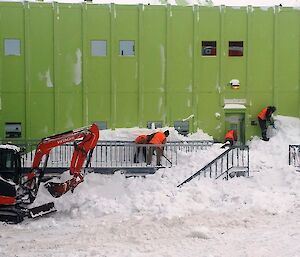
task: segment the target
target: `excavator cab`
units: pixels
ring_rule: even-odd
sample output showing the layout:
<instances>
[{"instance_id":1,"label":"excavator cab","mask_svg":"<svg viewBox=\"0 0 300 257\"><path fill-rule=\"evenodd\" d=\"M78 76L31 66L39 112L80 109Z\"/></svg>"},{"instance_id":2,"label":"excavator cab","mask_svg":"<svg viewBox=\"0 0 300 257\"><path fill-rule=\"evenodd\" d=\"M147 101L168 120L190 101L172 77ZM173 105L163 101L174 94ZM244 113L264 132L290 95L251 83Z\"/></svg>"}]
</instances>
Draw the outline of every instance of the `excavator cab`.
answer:
<instances>
[{"instance_id":1,"label":"excavator cab","mask_svg":"<svg viewBox=\"0 0 300 257\"><path fill-rule=\"evenodd\" d=\"M19 181L22 172L21 169L21 156L20 149L17 147L9 145L0 145L0 175L3 179L10 180L17 184Z\"/></svg>"}]
</instances>

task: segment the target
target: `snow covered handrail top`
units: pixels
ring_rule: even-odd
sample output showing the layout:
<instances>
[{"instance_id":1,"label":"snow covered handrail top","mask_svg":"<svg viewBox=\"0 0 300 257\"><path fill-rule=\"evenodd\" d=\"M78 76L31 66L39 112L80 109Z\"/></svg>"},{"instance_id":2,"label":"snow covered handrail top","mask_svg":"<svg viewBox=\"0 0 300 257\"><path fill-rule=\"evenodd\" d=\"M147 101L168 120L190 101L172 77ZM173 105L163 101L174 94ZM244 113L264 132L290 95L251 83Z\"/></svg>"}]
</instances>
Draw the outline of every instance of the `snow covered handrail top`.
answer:
<instances>
[{"instance_id":1,"label":"snow covered handrail top","mask_svg":"<svg viewBox=\"0 0 300 257\"><path fill-rule=\"evenodd\" d=\"M13 150L17 152L20 152L21 149L18 147L14 145L6 144L0 144L0 148L3 149L8 149Z\"/></svg>"},{"instance_id":2,"label":"snow covered handrail top","mask_svg":"<svg viewBox=\"0 0 300 257\"><path fill-rule=\"evenodd\" d=\"M167 140L166 145L176 145L180 144L187 145L211 145L215 142L212 140L193 140L183 141L177 140L179 141L168 141ZM135 144L134 141L122 140L101 140L99 141L98 141L97 145L110 144Z\"/></svg>"}]
</instances>

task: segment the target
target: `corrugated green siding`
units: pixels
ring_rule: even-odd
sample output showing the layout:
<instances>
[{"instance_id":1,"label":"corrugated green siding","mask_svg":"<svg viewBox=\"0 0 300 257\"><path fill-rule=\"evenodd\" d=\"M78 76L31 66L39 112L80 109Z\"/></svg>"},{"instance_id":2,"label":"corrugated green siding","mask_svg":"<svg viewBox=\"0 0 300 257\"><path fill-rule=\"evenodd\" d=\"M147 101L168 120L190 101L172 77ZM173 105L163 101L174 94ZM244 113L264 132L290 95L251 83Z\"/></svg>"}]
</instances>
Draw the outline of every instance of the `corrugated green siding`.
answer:
<instances>
[{"instance_id":1,"label":"corrugated green siding","mask_svg":"<svg viewBox=\"0 0 300 257\"><path fill-rule=\"evenodd\" d=\"M139 85L140 91L139 100L139 125L144 127L147 121L161 121L166 122L166 79L167 49L166 45L167 17L167 12L165 8L161 8L157 6L145 6L143 13L140 9L140 16L142 16L139 29L140 35L139 39L143 41L139 48L139 64L140 70Z\"/></svg>"},{"instance_id":2,"label":"corrugated green siding","mask_svg":"<svg viewBox=\"0 0 300 257\"><path fill-rule=\"evenodd\" d=\"M26 127L27 135L30 139L31 137L40 138L44 136L53 134L55 130L54 125L55 110L54 93L54 59L53 50L54 46L53 37L53 11L50 5L39 4L35 5L25 5L24 9L26 17L25 22L25 57L26 61L25 66L27 80L26 81Z\"/></svg>"},{"instance_id":3,"label":"corrugated green siding","mask_svg":"<svg viewBox=\"0 0 300 257\"><path fill-rule=\"evenodd\" d=\"M83 112L85 125L98 120L106 121L109 127L111 127L111 81L111 51L112 47L111 40L111 28L110 24L111 14L109 5L104 6L100 5L91 5L83 7L83 37L87 39L83 41L84 50L83 53L83 63L84 103ZM107 42L107 49L106 56L91 56L91 40L102 40Z\"/></svg>"},{"instance_id":4,"label":"corrugated green siding","mask_svg":"<svg viewBox=\"0 0 300 257\"><path fill-rule=\"evenodd\" d=\"M299 11L298 11L289 8L284 10L278 11L278 16L276 17L275 24L276 33L275 37L274 68L275 72L274 85L274 100L277 104L280 111L283 115L290 115L294 116L299 115L299 99L300 61L299 63L300 49ZM298 26L291 26L291 24L298 24Z\"/></svg>"},{"instance_id":5,"label":"corrugated green siding","mask_svg":"<svg viewBox=\"0 0 300 257\"><path fill-rule=\"evenodd\" d=\"M242 7L241 8L188 6L114 5L46 3L7 3L1 2L0 7L0 93L1 100L0 121L0 138L5 136L4 126L6 122L22 122L22 138L38 138L85 125L95 121L105 121L109 128L138 126L145 127L148 121L162 121L164 125L172 126L174 122L194 115L190 120L190 129L194 131L199 128L219 139L223 138L225 127L224 122L225 112L223 108L225 99L241 99L246 101L246 137L249 138L259 132L258 126L251 125L251 121L255 121L258 112L264 107L272 104L278 106L278 114L300 117L300 11L296 9L276 7L272 8ZM4 39L19 39L21 43L21 56L4 56ZM228 57L228 41L243 41L245 54L241 57ZM119 56L119 40L129 40L135 43L135 56ZM91 40L107 41L106 56L91 56ZM217 41L217 56L202 56L201 49L202 41ZM240 89L234 91L228 84L231 79L238 79L241 84Z\"/></svg>"}]
</instances>

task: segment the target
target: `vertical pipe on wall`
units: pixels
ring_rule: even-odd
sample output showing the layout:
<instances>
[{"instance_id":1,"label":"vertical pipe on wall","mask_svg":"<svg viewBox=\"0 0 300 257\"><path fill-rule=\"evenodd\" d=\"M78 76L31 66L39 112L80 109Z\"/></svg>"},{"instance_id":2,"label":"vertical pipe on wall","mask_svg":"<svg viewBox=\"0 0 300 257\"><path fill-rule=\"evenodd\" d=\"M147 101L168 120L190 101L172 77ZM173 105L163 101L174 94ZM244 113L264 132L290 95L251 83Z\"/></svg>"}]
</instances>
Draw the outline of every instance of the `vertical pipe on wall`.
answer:
<instances>
[{"instance_id":1,"label":"vertical pipe on wall","mask_svg":"<svg viewBox=\"0 0 300 257\"><path fill-rule=\"evenodd\" d=\"M245 68L246 72L245 73L245 83L244 88L245 86L245 91L246 107L247 107L244 119L245 120L244 125L245 123L245 129L244 127L245 133L245 138L248 138L248 134L247 136L249 124L248 120L247 113L249 114L250 113L249 94L248 96L249 90L248 91L249 83L249 69L250 65L249 64L250 60L251 46L252 45L250 41L251 41L250 35L252 27L252 19L253 7L250 5L248 5L246 10L247 12L247 16L246 23L247 21L246 29L247 27L246 38L246 42L245 60L246 58Z\"/></svg>"},{"instance_id":2,"label":"vertical pipe on wall","mask_svg":"<svg viewBox=\"0 0 300 257\"><path fill-rule=\"evenodd\" d=\"M88 55L88 46L87 48L88 43L86 33L86 24L87 10L88 6L87 2L85 2L81 4L81 26L82 38L81 36L82 42L82 68L81 66L82 72L82 120L83 126L87 125L89 123L88 116L89 111L87 102L88 100L87 98L88 86L86 74L88 69L87 68L87 62L88 58L86 58Z\"/></svg>"},{"instance_id":3,"label":"vertical pipe on wall","mask_svg":"<svg viewBox=\"0 0 300 257\"><path fill-rule=\"evenodd\" d=\"M300 48L298 48L298 53L299 57L298 60L299 64L298 69L299 69L298 76L298 116L300 119ZM298 41L299 39L298 43L300 46L300 26L298 26L299 30ZM299 12L298 19L298 24L300 24L300 14Z\"/></svg>"},{"instance_id":4,"label":"vertical pipe on wall","mask_svg":"<svg viewBox=\"0 0 300 257\"><path fill-rule=\"evenodd\" d=\"M278 6L274 6L273 27L273 72L272 91L272 104L276 106L277 102L275 98L276 97L277 71L277 48L276 50L277 44L277 37L279 32L277 31L278 29Z\"/></svg>"},{"instance_id":5,"label":"vertical pipe on wall","mask_svg":"<svg viewBox=\"0 0 300 257\"><path fill-rule=\"evenodd\" d=\"M25 96L25 103L24 110L25 114L25 118L24 122L26 123L22 127L26 128L22 131L22 135L26 139L30 138L31 125L30 118L30 34L29 30L30 22L30 4L29 2L25 2L23 3L24 17L24 24L23 22L24 28L24 41L23 39L24 48L23 46L24 52L24 74L25 82L24 80Z\"/></svg>"},{"instance_id":6,"label":"vertical pipe on wall","mask_svg":"<svg viewBox=\"0 0 300 257\"><path fill-rule=\"evenodd\" d=\"M114 55L115 51L115 44L117 44L114 40L115 19L116 17L116 9L115 4L111 3L110 6L110 46L111 44L110 51L110 66L111 64L110 71L110 93L111 99L110 118L111 128L115 129L116 125L116 82L114 76L115 59Z\"/></svg>"},{"instance_id":7,"label":"vertical pipe on wall","mask_svg":"<svg viewBox=\"0 0 300 257\"><path fill-rule=\"evenodd\" d=\"M168 3L166 6L166 35L165 39L166 41L165 43L166 47L165 54L166 58L165 71L165 82L164 95L165 107L164 120L164 124L169 126L171 121L170 118L170 111L168 107L168 103L169 83L169 79L168 77L170 73L169 70L170 65L168 64L171 62L170 57L170 38L170 32L172 12L170 3L169 5Z\"/></svg>"},{"instance_id":8,"label":"vertical pipe on wall","mask_svg":"<svg viewBox=\"0 0 300 257\"><path fill-rule=\"evenodd\" d=\"M143 56L142 57L143 50L142 46L143 42L143 17L144 5L139 3L138 8L138 43L137 41L138 46L138 50L137 54L138 60L138 73L137 71L138 77L138 123L139 127L143 127L143 125L145 122L143 118L144 108L143 110L144 102L144 98L143 100L144 92L143 88L144 89L142 81L143 69L143 60L142 62Z\"/></svg>"},{"instance_id":9,"label":"vertical pipe on wall","mask_svg":"<svg viewBox=\"0 0 300 257\"><path fill-rule=\"evenodd\" d=\"M57 49L58 41L58 36L56 35L57 31L58 22L59 16L59 5L56 1L52 3L53 9L53 77L54 85L53 90L54 98L53 96L54 106L53 126L54 131L52 133L56 133L58 129L57 120L56 122L58 111L58 97L59 99L58 84L57 77L59 64L58 64L56 56L60 54Z\"/></svg>"},{"instance_id":10,"label":"vertical pipe on wall","mask_svg":"<svg viewBox=\"0 0 300 257\"><path fill-rule=\"evenodd\" d=\"M219 58L219 73L218 71L219 77L218 76L219 83L219 105L222 106L223 106L222 82L222 70L223 64L224 46L223 38L224 24L225 7L226 6L222 5L218 8L220 8L219 31L219 51L220 53L218 54ZM225 49L227 49L226 47ZM224 118L224 115L223 116Z\"/></svg>"},{"instance_id":11,"label":"vertical pipe on wall","mask_svg":"<svg viewBox=\"0 0 300 257\"><path fill-rule=\"evenodd\" d=\"M197 83L198 60L199 60L199 31L199 5L194 5L193 8L193 57L192 82L192 105L194 117L192 120L193 121L191 125L191 131L195 132L198 125L198 121L197 102L198 98L197 89L198 84Z\"/></svg>"},{"instance_id":12,"label":"vertical pipe on wall","mask_svg":"<svg viewBox=\"0 0 300 257\"><path fill-rule=\"evenodd\" d=\"M5 137L4 132L2 116L2 85L3 81L2 74L3 70L2 70L3 65L2 63L4 55L3 46L4 38L3 40L2 32L0 35L0 138L4 138ZM0 31L2 31L2 10L0 7Z\"/></svg>"}]
</instances>

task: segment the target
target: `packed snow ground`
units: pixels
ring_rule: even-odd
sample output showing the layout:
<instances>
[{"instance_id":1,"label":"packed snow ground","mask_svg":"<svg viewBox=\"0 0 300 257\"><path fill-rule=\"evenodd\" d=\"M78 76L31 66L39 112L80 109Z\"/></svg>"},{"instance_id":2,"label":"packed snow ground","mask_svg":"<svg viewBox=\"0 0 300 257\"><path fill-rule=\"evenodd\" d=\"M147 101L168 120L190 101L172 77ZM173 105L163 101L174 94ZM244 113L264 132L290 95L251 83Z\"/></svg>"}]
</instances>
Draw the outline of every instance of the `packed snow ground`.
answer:
<instances>
[{"instance_id":1,"label":"packed snow ground","mask_svg":"<svg viewBox=\"0 0 300 257\"><path fill-rule=\"evenodd\" d=\"M235 178L228 181L204 179L195 179L180 188L175 187L223 151L217 143L209 149L190 154L181 153L179 164L172 168L160 170L155 174L142 178L125 178L122 174L108 175L90 174L86 176L85 182L78 186L73 194L68 193L60 198L54 199L58 212L46 217L35 220L27 220L17 225L0 224L0 257L81 257L85 256L118 257L268 257L300 257L300 173L288 165L288 144L300 144L300 119L281 116L276 116L280 123L276 135L267 143L255 137L250 143L250 177ZM113 139L133 140L139 133L148 131L137 129L102 130L100 136L102 140ZM53 199L42 186L35 204L39 204L54 200ZM207 135L199 131L188 138L199 139L212 139ZM176 140L181 136L171 129L170 140Z\"/></svg>"}]
</instances>

